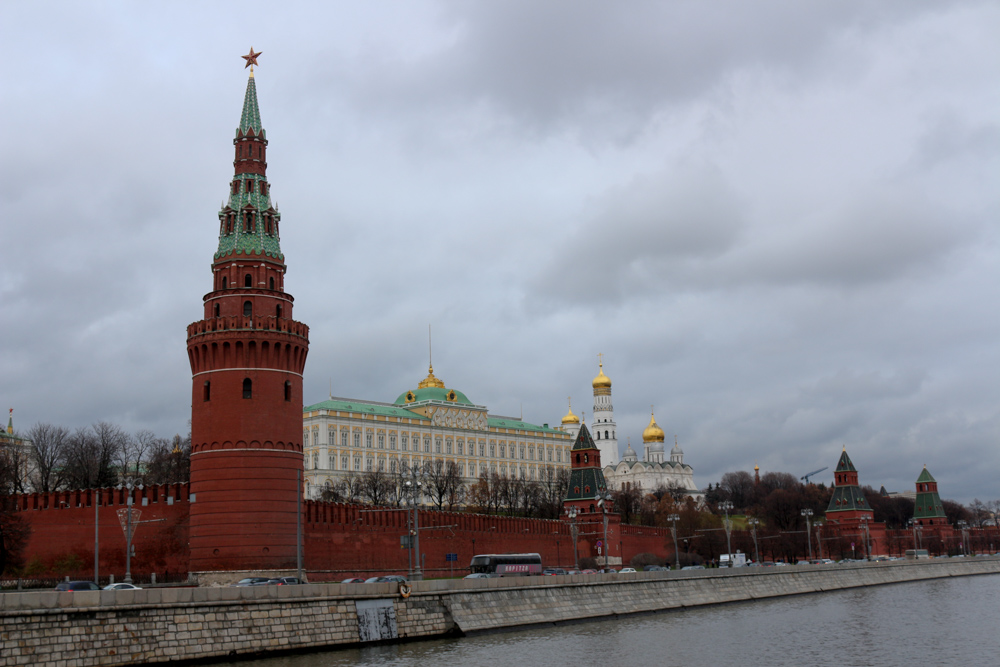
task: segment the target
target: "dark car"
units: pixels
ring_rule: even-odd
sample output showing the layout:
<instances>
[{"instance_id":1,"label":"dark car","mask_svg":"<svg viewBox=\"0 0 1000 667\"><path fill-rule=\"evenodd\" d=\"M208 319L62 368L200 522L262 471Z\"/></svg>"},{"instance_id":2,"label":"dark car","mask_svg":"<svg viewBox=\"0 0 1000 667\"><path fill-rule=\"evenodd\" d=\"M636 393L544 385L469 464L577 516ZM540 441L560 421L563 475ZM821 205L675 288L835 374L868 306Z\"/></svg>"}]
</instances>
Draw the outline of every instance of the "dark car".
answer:
<instances>
[{"instance_id":1,"label":"dark car","mask_svg":"<svg viewBox=\"0 0 1000 667\"><path fill-rule=\"evenodd\" d=\"M86 591L101 590L93 581L70 581L68 582L60 582L54 589L58 591Z\"/></svg>"},{"instance_id":2,"label":"dark car","mask_svg":"<svg viewBox=\"0 0 1000 667\"><path fill-rule=\"evenodd\" d=\"M643 571L649 572L652 571L664 571L669 569L662 566L656 565L649 565L645 566Z\"/></svg>"},{"instance_id":3,"label":"dark car","mask_svg":"<svg viewBox=\"0 0 1000 667\"><path fill-rule=\"evenodd\" d=\"M356 577L353 577L342 580L340 583L344 584L361 583L365 583L365 579L360 578Z\"/></svg>"},{"instance_id":4,"label":"dark car","mask_svg":"<svg viewBox=\"0 0 1000 667\"><path fill-rule=\"evenodd\" d=\"M560 575L566 574L566 570L562 568L548 568L543 570L542 574L547 576L551 576Z\"/></svg>"},{"instance_id":5,"label":"dark car","mask_svg":"<svg viewBox=\"0 0 1000 667\"><path fill-rule=\"evenodd\" d=\"M249 578L245 578L233 584L233 586L240 587L269 585L271 579L264 577L253 577Z\"/></svg>"},{"instance_id":6,"label":"dark car","mask_svg":"<svg viewBox=\"0 0 1000 667\"><path fill-rule=\"evenodd\" d=\"M366 583L407 583L407 578L400 575L386 575L384 576L373 577L366 580Z\"/></svg>"},{"instance_id":7,"label":"dark car","mask_svg":"<svg viewBox=\"0 0 1000 667\"><path fill-rule=\"evenodd\" d=\"M277 579L281 584L286 585L297 585L305 583L296 577L281 577Z\"/></svg>"}]
</instances>

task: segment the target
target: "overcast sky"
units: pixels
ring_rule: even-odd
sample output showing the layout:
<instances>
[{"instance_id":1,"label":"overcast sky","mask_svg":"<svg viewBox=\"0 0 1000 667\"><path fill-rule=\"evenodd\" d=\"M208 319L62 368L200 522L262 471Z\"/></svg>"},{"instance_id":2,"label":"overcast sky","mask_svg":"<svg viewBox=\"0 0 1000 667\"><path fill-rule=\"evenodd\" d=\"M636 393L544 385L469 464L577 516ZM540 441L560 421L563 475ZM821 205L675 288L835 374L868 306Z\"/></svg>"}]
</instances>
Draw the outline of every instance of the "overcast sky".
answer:
<instances>
[{"instance_id":1,"label":"overcast sky","mask_svg":"<svg viewBox=\"0 0 1000 667\"><path fill-rule=\"evenodd\" d=\"M217 212L232 176L232 142L248 78L240 54L262 50L256 83L269 146L268 176L282 216L282 243L296 318L312 327L304 397L308 405L334 395L391 402L427 374L427 324L433 325L435 373L492 412L555 425L566 412L566 397L590 419L598 352L611 379L621 450L629 437L639 451L651 404L668 438L676 434L701 488L730 470L825 471L815 479L828 482L844 445L868 485L909 491L925 463L950 499L1000 497L1000 6L995 2L548 2L87 3L4 2L0 7L0 252L2 408L13 407L19 429L44 420L73 428L103 419L166 436L189 429L191 376L186 354L186 325L200 318L218 232Z\"/></svg>"}]
</instances>

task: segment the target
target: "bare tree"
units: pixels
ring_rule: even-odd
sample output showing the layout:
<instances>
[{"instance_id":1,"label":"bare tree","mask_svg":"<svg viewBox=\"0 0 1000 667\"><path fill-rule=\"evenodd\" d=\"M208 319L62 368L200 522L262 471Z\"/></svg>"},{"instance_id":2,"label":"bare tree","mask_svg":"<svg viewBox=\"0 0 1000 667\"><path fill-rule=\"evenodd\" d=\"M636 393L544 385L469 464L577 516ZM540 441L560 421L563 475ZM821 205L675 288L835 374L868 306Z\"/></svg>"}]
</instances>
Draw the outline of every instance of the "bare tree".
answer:
<instances>
[{"instance_id":1,"label":"bare tree","mask_svg":"<svg viewBox=\"0 0 1000 667\"><path fill-rule=\"evenodd\" d=\"M740 471L728 472L723 475L720 483L721 489L725 496L738 510L742 510L748 507L753 503L754 497L754 478L746 471Z\"/></svg>"},{"instance_id":2,"label":"bare tree","mask_svg":"<svg viewBox=\"0 0 1000 667\"><path fill-rule=\"evenodd\" d=\"M339 486L342 497L344 502L352 504L357 503L361 494L361 477L349 473L342 480Z\"/></svg>"},{"instance_id":3,"label":"bare tree","mask_svg":"<svg viewBox=\"0 0 1000 667\"><path fill-rule=\"evenodd\" d=\"M439 511L448 505L449 511L461 498L464 490L458 467L453 461L434 460L425 464L424 472L427 482L427 495Z\"/></svg>"},{"instance_id":4,"label":"bare tree","mask_svg":"<svg viewBox=\"0 0 1000 667\"><path fill-rule=\"evenodd\" d=\"M361 476L359 482L359 494L364 500L373 505L386 505L390 496L390 491L392 486L392 481L388 475L380 469L376 469L368 472Z\"/></svg>"},{"instance_id":5,"label":"bare tree","mask_svg":"<svg viewBox=\"0 0 1000 667\"><path fill-rule=\"evenodd\" d=\"M147 460L145 472L146 484L166 484L190 480L190 464L191 448L190 435L184 439L177 433L171 441L159 438L154 439L150 444L150 450L146 456Z\"/></svg>"},{"instance_id":6,"label":"bare tree","mask_svg":"<svg viewBox=\"0 0 1000 667\"><path fill-rule=\"evenodd\" d=\"M146 430L141 430L132 435L124 434L120 448L117 453L117 467L120 477L129 476L135 478L144 479L146 470L147 459L158 444L158 440L153 432Z\"/></svg>"},{"instance_id":7,"label":"bare tree","mask_svg":"<svg viewBox=\"0 0 1000 667\"><path fill-rule=\"evenodd\" d=\"M36 491L46 493L62 489L65 478L64 463L69 433L65 427L39 422L32 426L28 433L33 460L33 485Z\"/></svg>"},{"instance_id":8,"label":"bare tree","mask_svg":"<svg viewBox=\"0 0 1000 667\"><path fill-rule=\"evenodd\" d=\"M78 429L68 438L65 459L65 466L68 485L73 488L99 488L113 486L119 481L114 465L128 437L119 427L105 422L97 422L88 429Z\"/></svg>"}]
</instances>

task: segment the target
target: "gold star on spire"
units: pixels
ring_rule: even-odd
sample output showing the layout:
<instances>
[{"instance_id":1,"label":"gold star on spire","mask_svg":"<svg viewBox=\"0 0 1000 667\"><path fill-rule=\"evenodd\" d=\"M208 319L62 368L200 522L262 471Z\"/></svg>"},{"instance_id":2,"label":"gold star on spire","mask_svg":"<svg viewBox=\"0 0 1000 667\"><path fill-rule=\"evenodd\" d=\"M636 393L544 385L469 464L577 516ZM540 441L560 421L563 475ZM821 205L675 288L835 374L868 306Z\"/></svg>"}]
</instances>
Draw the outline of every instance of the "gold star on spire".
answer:
<instances>
[{"instance_id":1,"label":"gold star on spire","mask_svg":"<svg viewBox=\"0 0 1000 667\"><path fill-rule=\"evenodd\" d=\"M257 59L263 52L254 52L253 48L252 46L248 55L240 56L246 61L245 68L250 66L251 72L251 76L253 73L253 66L258 64Z\"/></svg>"}]
</instances>

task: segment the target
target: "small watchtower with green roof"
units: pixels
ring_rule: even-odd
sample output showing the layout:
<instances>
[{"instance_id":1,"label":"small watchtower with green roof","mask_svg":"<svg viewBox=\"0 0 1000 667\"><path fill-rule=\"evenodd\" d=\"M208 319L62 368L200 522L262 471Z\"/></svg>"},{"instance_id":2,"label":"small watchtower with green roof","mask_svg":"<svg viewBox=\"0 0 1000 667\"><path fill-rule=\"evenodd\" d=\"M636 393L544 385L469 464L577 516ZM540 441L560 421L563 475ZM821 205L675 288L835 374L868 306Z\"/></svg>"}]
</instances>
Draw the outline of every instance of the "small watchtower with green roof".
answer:
<instances>
[{"instance_id":1,"label":"small watchtower with green roof","mask_svg":"<svg viewBox=\"0 0 1000 667\"><path fill-rule=\"evenodd\" d=\"M844 448L835 470L834 491L826 512L828 519L840 521L857 521L864 517L868 520L872 520L873 512L859 486L858 479L858 472Z\"/></svg>"},{"instance_id":2,"label":"small watchtower with green roof","mask_svg":"<svg viewBox=\"0 0 1000 667\"><path fill-rule=\"evenodd\" d=\"M939 495L937 482L929 472L925 465L916 482L916 494L913 521L919 525L940 525L949 524Z\"/></svg>"},{"instance_id":3,"label":"small watchtower with green roof","mask_svg":"<svg viewBox=\"0 0 1000 667\"><path fill-rule=\"evenodd\" d=\"M586 425L581 423L581 427L570 453L572 467L567 497L564 501L564 510L575 506L580 514L598 512L598 503L607 490L606 482L603 474L600 453ZM613 510L612 500L606 500L606 509L609 513Z\"/></svg>"}]
</instances>

